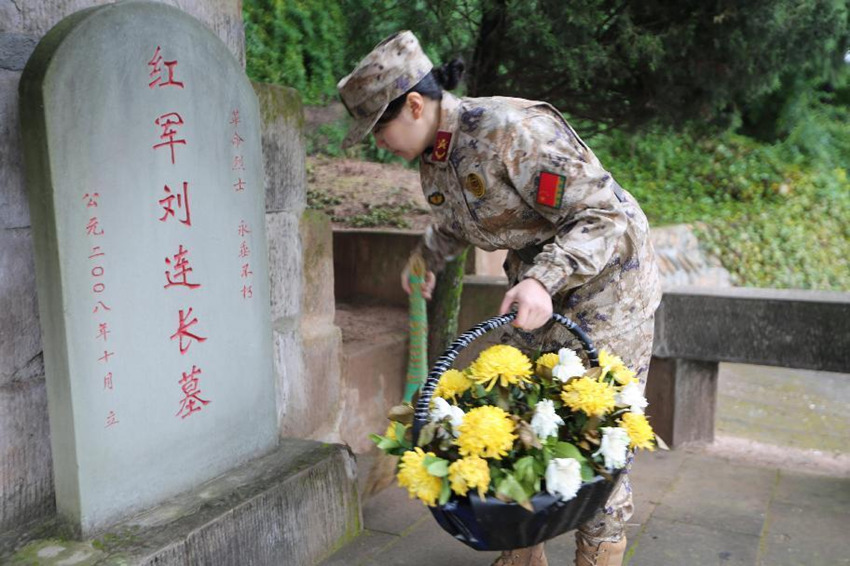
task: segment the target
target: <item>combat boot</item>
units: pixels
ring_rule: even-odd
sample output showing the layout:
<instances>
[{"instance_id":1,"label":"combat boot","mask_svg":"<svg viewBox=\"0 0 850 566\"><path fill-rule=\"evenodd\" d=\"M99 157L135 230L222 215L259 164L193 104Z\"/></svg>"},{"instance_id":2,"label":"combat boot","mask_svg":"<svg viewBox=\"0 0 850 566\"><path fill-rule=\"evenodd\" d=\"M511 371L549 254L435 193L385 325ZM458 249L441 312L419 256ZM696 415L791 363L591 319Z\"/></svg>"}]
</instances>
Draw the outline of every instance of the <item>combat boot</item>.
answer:
<instances>
[{"instance_id":1,"label":"combat boot","mask_svg":"<svg viewBox=\"0 0 850 566\"><path fill-rule=\"evenodd\" d=\"M548 562L544 550L544 543L525 548L503 551L501 555L491 566L548 566Z\"/></svg>"},{"instance_id":2,"label":"combat boot","mask_svg":"<svg viewBox=\"0 0 850 566\"><path fill-rule=\"evenodd\" d=\"M623 561L627 544L626 537L622 536L620 540L615 542L604 542L594 545L585 539L578 531L576 534L576 547L575 566L621 566Z\"/></svg>"}]
</instances>

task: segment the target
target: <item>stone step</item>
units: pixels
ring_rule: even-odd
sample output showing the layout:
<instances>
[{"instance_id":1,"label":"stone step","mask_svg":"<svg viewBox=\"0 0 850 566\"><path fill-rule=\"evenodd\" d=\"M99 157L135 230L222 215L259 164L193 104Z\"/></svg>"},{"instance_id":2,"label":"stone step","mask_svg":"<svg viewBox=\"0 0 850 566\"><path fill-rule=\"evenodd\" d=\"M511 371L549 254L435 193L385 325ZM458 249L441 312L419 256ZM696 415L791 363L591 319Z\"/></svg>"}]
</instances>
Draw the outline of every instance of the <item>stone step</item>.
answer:
<instances>
[{"instance_id":1,"label":"stone step","mask_svg":"<svg viewBox=\"0 0 850 566\"><path fill-rule=\"evenodd\" d=\"M362 530L362 516L356 481L356 465L352 453L344 446L297 439L283 439L273 452L237 467L233 470L163 504L120 524L92 540L77 542L62 540L59 534L33 541L8 558L12 564L124 564L170 566L190 564L296 566L315 564L355 537ZM0 555L0 563L8 563Z\"/></svg>"}]
</instances>

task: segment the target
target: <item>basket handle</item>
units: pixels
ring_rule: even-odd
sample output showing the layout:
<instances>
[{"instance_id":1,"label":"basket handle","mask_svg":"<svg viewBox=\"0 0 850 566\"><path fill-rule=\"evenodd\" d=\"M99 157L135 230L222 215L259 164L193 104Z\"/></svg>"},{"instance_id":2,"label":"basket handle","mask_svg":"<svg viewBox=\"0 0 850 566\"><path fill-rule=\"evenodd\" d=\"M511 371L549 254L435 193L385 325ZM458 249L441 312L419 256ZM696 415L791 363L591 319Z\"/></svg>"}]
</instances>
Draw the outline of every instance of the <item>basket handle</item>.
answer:
<instances>
[{"instance_id":1,"label":"basket handle","mask_svg":"<svg viewBox=\"0 0 850 566\"><path fill-rule=\"evenodd\" d=\"M414 415L413 432L414 439L418 438L419 431L427 423L429 414L429 407L432 396L442 374L449 369L461 351L467 347L476 339L488 332L513 321L516 317L516 312L496 316L486 320L460 335L437 360L421 389ZM574 322L568 318L558 313L553 313L552 318L564 326L579 340L589 361L591 367L598 367L598 353L586 333Z\"/></svg>"}]
</instances>

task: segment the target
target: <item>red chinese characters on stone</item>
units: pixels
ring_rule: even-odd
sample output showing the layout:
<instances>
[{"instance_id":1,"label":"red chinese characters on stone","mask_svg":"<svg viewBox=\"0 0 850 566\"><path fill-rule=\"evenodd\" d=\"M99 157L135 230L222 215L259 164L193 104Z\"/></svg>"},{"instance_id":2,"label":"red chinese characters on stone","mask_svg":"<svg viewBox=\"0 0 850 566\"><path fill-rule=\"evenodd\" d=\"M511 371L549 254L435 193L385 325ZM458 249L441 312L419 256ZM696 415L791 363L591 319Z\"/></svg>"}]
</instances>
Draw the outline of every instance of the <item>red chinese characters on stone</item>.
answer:
<instances>
[{"instance_id":1,"label":"red chinese characters on stone","mask_svg":"<svg viewBox=\"0 0 850 566\"><path fill-rule=\"evenodd\" d=\"M87 201L86 208L90 208L97 207L98 205L97 201L100 195L96 192L92 193L88 193L84 194L83 199Z\"/></svg>"},{"instance_id":2,"label":"red chinese characters on stone","mask_svg":"<svg viewBox=\"0 0 850 566\"><path fill-rule=\"evenodd\" d=\"M197 283L190 283L188 280L189 273L193 271L193 268L189 266L189 262L186 256L189 252L180 244L177 252L172 258L166 257L164 262L171 267L173 271L166 270L165 273L167 282L163 288L168 288L174 286L183 286L192 289L202 286Z\"/></svg>"},{"instance_id":3,"label":"red chinese characters on stone","mask_svg":"<svg viewBox=\"0 0 850 566\"><path fill-rule=\"evenodd\" d=\"M183 182L182 194L173 194L171 188L167 185L164 186L165 197L159 200L159 203L162 207L164 212L162 217L158 220L165 222L169 216L177 218L175 214L175 200L176 202L176 208L183 210L183 218L177 220L186 225L191 226L191 214L188 193L188 182Z\"/></svg>"},{"instance_id":4,"label":"red chinese characters on stone","mask_svg":"<svg viewBox=\"0 0 850 566\"><path fill-rule=\"evenodd\" d=\"M245 258L250 256L250 250L247 244L247 242L243 241L240 246L239 257L241 258Z\"/></svg>"},{"instance_id":5,"label":"red chinese characters on stone","mask_svg":"<svg viewBox=\"0 0 850 566\"><path fill-rule=\"evenodd\" d=\"M189 320L192 316L192 307L187 310L179 309L179 321L178 330L171 336L171 340L178 339L179 347L181 355L186 353L193 341L204 342L207 338L198 336L188 330L199 321L196 317Z\"/></svg>"},{"instance_id":6,"label":"red chinese characters on stone","mask_svg":"<svg viewBox=\"0 0 850 566\"><path fill-rule=\"evenodd\" d=\"M183 392L183 397L180 403L180 409L175 415L184 419L194 413L200 410L211 402L201 398L201 393L198 375L202 373L202 370L193 365L190 372L182 372L182 378L179 383Z\"/></svg>"},{"instance_id":7,"label":"red chinese characters on stone","mask_svg":"<svg viewBox=\"0 0 850 566\"><path fill-rule=\"evenodd\" d=\"M246 235L251 233L251 231L248 226L245 222L244 220L241 220L239 225L237 231L240 237L245 237Z\"/></svg>"},{"instance_id":8,"label":"red chinese characters on stone","mask_svg":"<svg viewBox=\"0 0 850 566\"><path fill-rule=\"evenodd\" d=\"M253 294L252 285L243 285L242 291L242 295L244 299L248 299L253 297Z\"/></svg>"},{"instance_id":9,"label":"red chinese characters on stone","mask_svg":"<svg viewBox=\"0 0 850 566\"><path fill-rule=\"evenodd\" d=\"M184 122L181 116L175 112L171 112L161 116L154 121L156 125L160 127L162 131L159 138L166 141L153 145L153 149L158 149L167 145L170 149L172 165L175 163L175 145L185 145L188 143L183 139L175 139L177 135L176 127L182 126Z\"/></svg>"},{"instance_id":10,"label":"red chinese characters on stone","mask_svg":"<svg viewBox=\"0 0 850 566\"><path fill-rule=\"evenodd\" d=\"M97 339L102 339L105 343L107 340L107 335L112 332L108 328L107 323L99 323L98 332L96 336Z\"/></svg>"},{"instance_id":11,"label":"red chinese characters on stone","mask_svg":"<svg viewBox=\"0 0 850 566\"><path fill-rule=\"evenodd\" d=\"M240 177L233 185L235 192L239 192L244 191L245 187L245 181Z\"/></svg>"},{"instance_id":12,"label":"red chinese characters on stone","mask_svg":"<svg viewBox=\"0 0 850 566\"><path fill-rule=\"evenodd\" d=\"M157 46L153 56L147 64L151 69L149 73L149 78L154 79L149 82L149 88L171 86L175 86L180 88L184 88L184 83L174 80L174 69L178 63L177 60L169 61L165 61L161 54L161 47ZM163 80L163 64L165 65L167 76L166 80Z\"/></svg>"},{"instance_id":13,"label":"red chinese characters on stone","mask_svg":"<svg viewBox=\"0 0 850 566\"><path fill-rule=\"evenodd\" d=\"M104 389L113 390L113 372L109 372L104 376L103 381L103 387Z\"/></svg>"},{"instance_id":14,"label":"red chinese characters on stone","mask_svg":"<svg viewBox=\"0 0 850 566\"><path fill-rule=\"evenodd\" d=\"M249 263L245 263L242 267L241 274L241 278L247 278L254 273L250 270Z\"/></svg>"},{"instance_id":15,"label":"red chinese characters on stone","mask_svg":"<svg viewBox=\"0 0 850 566\"><path fill-rule=\"evenodd\" d=\"M235 130L235 128L239 126L240 120L240 114L238 109L234 109L231 113L231 118L229 123L233 125Z\"/></svg>"},{"instance_id":16,"label":"red chinese characters on stone","mask_svg":"<svg viewBox=\"0 0 850 566\"><path fill-rule=\"evenodd\" d=\"M113 310L101 301L97 301L97 302L94 307L92 313L95 314L99 312L102 309L106 311L109 311Z\"/></svg>"},{"instance_id":17,"label":"red chinese characters on stone","mask_svg":"<svg viewBox=\"0 0 850 566\"><path fill-rule=\"evenodd\" d=\"M99 221L97 217L91 217L88 222L86 227L86 231L87 235L94 236L100 236L104 234L103 228L100 228Z\"/></svg>"},{"instance_id":18,"label":"red chinese characters on stone","mask_svg":"<svg viewBox=\"0 0 850 566\"><path fill-rule=\"evenodd\" d=\"M103 361L104 363L108 363L109 359L109 357L115 355L114 352L109 352L106 350L104 350L104 354L99 359L98 357L98 361Z\"/></svg>"},{"instance_id":19,"label":"red chinese characters on stone","mask_svg":"<svg viewBox=\"0 0 850 566\"><path fill-rule=\"evenodd\" d=\"M106 424L104 428L109 428L119 423L121 421L118 421L117 417L114 411L109 411L109 412L106 419Z\"/></svg>"}]
</instances>

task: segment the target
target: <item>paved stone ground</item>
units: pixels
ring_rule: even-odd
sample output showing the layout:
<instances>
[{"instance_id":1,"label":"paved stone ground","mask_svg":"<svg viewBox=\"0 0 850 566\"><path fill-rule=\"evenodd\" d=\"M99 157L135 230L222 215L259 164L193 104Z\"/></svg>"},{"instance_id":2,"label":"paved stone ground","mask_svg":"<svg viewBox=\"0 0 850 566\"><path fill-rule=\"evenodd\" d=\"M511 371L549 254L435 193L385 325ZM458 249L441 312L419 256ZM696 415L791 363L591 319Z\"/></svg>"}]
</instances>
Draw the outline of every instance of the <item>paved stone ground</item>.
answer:
<instances>
[{"instance_id":1,"label":"paved stone ground","mask_svg":"<svg viewBox=\"0 0 850 566\"><path fill-rule=\"evenodd\" d=\"M628 527L629 546L626 563L631 566L720 566L733 565L774 566L850 566L850 539L847 535L850 516L850 414L850 375L731 365L721 366L717 424L718 442L711 446L638 454L632 474L637 509ZM392 486L364 502L364 534L322 562L322 566L390 565L488 565L498 554L473 551L442 531L422 504L408 499L405 491ZM574 542L570 533L547 542L547 555L552 566L573 564ZM368 457L359 466L369 469Z\"/></svg>"}]
</instances>

